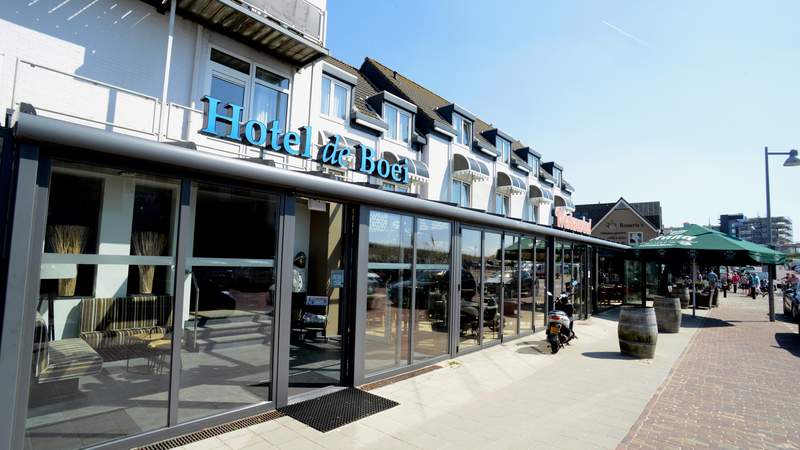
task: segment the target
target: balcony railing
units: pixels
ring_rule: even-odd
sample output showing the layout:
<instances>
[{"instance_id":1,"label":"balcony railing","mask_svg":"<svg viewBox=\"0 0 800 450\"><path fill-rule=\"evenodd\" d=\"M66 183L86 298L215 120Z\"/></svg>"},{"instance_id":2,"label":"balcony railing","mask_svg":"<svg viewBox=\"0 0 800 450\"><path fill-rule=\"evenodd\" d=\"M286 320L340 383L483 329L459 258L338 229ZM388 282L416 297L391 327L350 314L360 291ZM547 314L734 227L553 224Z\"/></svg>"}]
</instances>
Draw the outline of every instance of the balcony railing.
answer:
<instances>
[{"instance_id":1,"label":"balcony railing","mask_svg":"<svg viewBox=\"0 0 800 450\"><path fill-rule=\"evenodd\" d=\"M14 110L19 110L21 102L31 104L39 115L147 139L158 140L163 133L162 140L168 142L191 142L201 151L222 156L244 159L261 158L265 156L258 148L208 136L199 132L203 126L204 114L202 110L175 103L168 103L163 119L163 125L159 123L162 103L158 98L134 91L24 60L18 59L14 73L12 102ZM293 170L323 172L324 168L320 163L273 152L267 152L266 156L275 166ZM345 178L352 181L353 171L346 171ZM49 89L40 89L45 85Z\"/></svg>"}]
</instances>

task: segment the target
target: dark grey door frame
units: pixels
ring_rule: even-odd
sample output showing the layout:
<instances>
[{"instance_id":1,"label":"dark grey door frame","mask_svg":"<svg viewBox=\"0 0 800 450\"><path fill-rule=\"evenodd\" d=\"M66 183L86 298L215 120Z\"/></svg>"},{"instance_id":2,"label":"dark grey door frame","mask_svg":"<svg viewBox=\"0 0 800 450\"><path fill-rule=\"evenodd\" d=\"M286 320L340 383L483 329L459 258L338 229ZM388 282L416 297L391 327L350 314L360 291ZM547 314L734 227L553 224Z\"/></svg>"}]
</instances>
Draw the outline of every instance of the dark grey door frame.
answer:
<instances>
[{"instance_id":1,"label":"dark grey door frame","mask_svg":"<svg viewBox=\"0 0 800 450\"><path fill-rule=\"evenodd\" d=\"M0 348L0 378L10 387L2 391L0 398L4 406L0 412L0 448L19 449L23 448L25 432L34 330L35 302L25 300L37 297L41 260L41 247L44 237L51 164L49 159L40 155L39 146L29 143L20 143L17 178L14 201L15 209L11 226L12 236L8 260L16 262L9 265L5 299L13 299L5 302L2 344Z\"/></svg>"},{"instance_id":2,"label":"dark grey door frame","mask_svg":"<svg viewBox=\"0 0 800 450\"><path fill-rule=\"evenodd\" d=\"M278 244L277 291L274 317L275 325L274 332L273 363L273 380L271 388L276 408L280 408L288 405L288 396L291 318L292 286L293 272L288 269L293 267L293 253L295 236L296 212L296 196L292 193L285 193L281 198L281 213L279 223Z\"/></svg>"}]
</instances>

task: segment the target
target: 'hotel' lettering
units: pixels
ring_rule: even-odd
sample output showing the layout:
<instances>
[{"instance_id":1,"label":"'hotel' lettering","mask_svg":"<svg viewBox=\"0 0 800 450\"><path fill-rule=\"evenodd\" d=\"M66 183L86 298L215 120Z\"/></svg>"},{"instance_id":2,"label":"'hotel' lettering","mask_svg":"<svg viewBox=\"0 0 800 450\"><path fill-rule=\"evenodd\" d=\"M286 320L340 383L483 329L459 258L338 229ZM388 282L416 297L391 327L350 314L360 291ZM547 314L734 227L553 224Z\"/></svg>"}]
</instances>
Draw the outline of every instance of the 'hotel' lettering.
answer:
<instances>
[{"instance_id":1,"label":"'hotel' lettering","mask_svg":"<svg viewBox=\"0 0 800 450\"><path fill-rule=\"evenodd\" d=\"M201 133L245 143L253 146L266 148L276 152L284 151L288 154L308 159L312 159L311 146L313 138L313 130L311 126L301 127L298 132L289 131L281 135L281 123L276 120L266 124L257 120L250 120L242 126L241 121L244 107L228 103L224 107L230 115L219 114L219 106L223 103L218 99L207 95L201 100L206 104L205 113L206 123ZM378 158L375 149L361 144L358 149L359 158L356 166L359 172L387 179L399 183L407 184L409 180L408 165L406 161L393 164L383 158ZM321 162L346 168L350 157L357 151L341 145L344 140L336 134L331 141L320 148L318 157ZM217 129L219 123L230 125L230 131Z\"/></svg>"}]
</instances>

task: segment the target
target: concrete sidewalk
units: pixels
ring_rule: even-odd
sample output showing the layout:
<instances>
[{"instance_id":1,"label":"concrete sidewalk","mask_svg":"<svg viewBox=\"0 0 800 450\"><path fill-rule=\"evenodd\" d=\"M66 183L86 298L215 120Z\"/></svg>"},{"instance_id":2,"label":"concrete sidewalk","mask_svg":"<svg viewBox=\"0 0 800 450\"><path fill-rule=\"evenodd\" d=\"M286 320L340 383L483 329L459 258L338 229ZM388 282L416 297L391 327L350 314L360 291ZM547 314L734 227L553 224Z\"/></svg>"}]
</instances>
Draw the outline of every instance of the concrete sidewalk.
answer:
<instances>
[{"instance_id":1,"label":"concrete sidewalk","mask_svg":"<svg viewBox=\"0 0 800 450\"><path fill-rule=\"evenodd\" d=\"M575 324L579 339L556 355L551 355L541 333L441 363L441 369L373 390L373 393L400 402L399 406L327 433L321 433L289 417L285 417L189 445L186 449L266 449L271 447L306 449L322 448L435 449L508 448L610 449L616 447L632 427L695 333L706 311L698 311L697 319L684 312L682 331L678 334L659 334L656 358L652 360L635 360L619 355L616 331L617 310Z\"/></svg>"}]
</instances>

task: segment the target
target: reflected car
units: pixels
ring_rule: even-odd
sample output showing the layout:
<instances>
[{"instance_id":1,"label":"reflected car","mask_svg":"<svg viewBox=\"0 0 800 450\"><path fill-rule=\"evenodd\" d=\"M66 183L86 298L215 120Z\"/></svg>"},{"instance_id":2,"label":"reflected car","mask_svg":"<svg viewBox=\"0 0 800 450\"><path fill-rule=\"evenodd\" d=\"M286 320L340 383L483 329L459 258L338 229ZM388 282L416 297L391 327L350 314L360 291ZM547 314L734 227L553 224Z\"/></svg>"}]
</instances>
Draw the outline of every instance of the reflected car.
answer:
<instances>
[{"instance_id":1,"label":"reflected car","mask_svg":"<svg viewBox=\"0 0 800 450\"><path fill-rule=\"evenodd\" d=\"M796 322L800 321L800 283L795 283L794 286L789 287L787 286L783 291L783 305L784 315L791 320Z\"/></svg>"}]
</instances>

